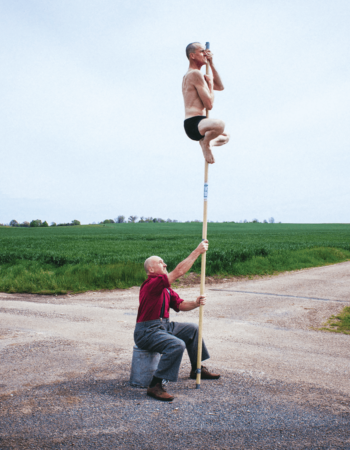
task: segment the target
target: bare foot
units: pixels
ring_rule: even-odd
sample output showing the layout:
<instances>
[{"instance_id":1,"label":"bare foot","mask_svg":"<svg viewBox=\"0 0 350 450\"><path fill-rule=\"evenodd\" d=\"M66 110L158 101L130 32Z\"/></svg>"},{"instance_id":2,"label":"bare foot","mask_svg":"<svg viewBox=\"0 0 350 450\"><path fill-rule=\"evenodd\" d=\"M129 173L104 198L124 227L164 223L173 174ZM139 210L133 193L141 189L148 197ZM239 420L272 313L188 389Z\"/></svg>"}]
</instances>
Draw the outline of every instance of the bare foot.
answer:
<instances>
[{"instance_id":1,"label":"bare foot","mask_svg":"<svg viewBox=\"0 0 350 450\"><path fill-rule=\"evenodd\" d=\"M221 146L227 144L230 138L230 135L227 133L222 133L221 135L211 141L210 144L213 146Z\"/></svg>"},{"instance_id":2,"label":"bare foot","mask_svg":"<svg viewBox=\"0 0 350 450\"><path fill-rule=\"evenodd\" d=\"M202 149L205 160L210 164L216 163L210 147L210 141L209 143L204 139L199 140L200 145Z\"/></svg>"}]
</instances>

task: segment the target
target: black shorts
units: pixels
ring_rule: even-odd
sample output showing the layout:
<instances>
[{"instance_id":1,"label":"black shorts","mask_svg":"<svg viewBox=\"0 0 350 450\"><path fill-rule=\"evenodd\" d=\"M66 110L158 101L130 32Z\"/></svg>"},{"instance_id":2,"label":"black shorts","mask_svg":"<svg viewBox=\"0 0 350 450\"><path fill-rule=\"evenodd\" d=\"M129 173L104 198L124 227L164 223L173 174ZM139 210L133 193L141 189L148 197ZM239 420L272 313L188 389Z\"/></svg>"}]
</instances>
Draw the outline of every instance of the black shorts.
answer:
<instances>
[{"instance_id":1,"label":"black shorts","mask_svg":"<svg viewBox=\"0 0 350 450\"><path fill-rule=\"evenodd\" d=\"M198 125L200 121L206 118L206 116L196 116L189 118L184 121L184 125L185 131L188 137L193 140L198 141L205 137L199 133L198 129Z\"/></svg>"}]
</instances>

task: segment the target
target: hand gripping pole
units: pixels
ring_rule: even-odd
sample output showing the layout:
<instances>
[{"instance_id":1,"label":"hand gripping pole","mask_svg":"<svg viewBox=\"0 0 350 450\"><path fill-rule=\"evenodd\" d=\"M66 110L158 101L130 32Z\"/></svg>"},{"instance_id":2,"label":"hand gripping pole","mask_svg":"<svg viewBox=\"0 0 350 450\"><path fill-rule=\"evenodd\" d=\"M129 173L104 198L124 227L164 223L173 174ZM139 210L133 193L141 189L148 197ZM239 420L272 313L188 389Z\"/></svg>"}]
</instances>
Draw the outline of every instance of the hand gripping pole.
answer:
<instances>
[{"instance_id":1,"label":"hand gripping pole","mask_svg":"<svg viewBox=\"0 0 350 450\"><path fill-rule=\"evenodd\" d=\"M200 305L199 312L199 321L198 344L197 360L196 383L196 389L200 389L201 375L202 346L203 311L203 307L204 306ZM204 195L203 216L202 240L207 239L207 209L208 187L208 163L209 162L205 161L204 186ZM206 252L202 254L201 261L201 276L200 291L200 295L205 295L205 282L206 260ZM209 75L209 62L207 62L206 67L206 74ZM206 42L206 49L210 48L209 42ZM206 108L206 117L209 118L209 112Z\"/></svg>"}]
</instances>

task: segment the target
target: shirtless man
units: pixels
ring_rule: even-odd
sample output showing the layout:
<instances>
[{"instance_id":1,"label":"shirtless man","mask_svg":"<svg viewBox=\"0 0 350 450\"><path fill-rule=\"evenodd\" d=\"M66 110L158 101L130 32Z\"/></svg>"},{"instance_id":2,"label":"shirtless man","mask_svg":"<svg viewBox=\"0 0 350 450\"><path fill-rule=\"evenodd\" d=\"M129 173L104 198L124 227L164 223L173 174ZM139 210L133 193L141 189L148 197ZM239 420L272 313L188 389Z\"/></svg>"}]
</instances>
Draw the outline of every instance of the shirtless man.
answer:
<instances>
[{"instance_id":1,"label":"shirtless man","mask_svg":"<svg viewBox=\"0 0 350 450\"><path fill-rule=\"evenodd\" d=\"M185 119L184 123L185 131L189 138L193 140L199 141L206 161L212 165L215 161L211 149L212 146L220 146L226 144L229 140L229 134L224 132L225 125L223 121L219 119L206 118L206 109L211 110L213 106L214 98L214 90L220 91L224 89L222 82L213 62L213 55L210 50L206 50L202 44L196 42L189 44L186 48L186 54L189 61L189 68L183 79L182 89L185 106ZM200 69L208 61L213 75L203 75Z\"/></svg>"}]
</instances>

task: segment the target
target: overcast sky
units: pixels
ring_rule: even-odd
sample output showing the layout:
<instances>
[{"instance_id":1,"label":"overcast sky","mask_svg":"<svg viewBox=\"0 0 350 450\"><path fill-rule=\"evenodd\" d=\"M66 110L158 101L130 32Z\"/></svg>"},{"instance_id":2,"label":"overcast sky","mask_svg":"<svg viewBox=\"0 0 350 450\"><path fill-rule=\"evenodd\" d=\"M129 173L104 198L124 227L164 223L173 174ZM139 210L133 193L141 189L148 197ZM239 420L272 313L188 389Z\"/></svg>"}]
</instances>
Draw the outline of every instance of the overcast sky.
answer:
<instances>
[{"instance_id":1,"label":"overcast sky","mask_svg":"<svg viewBox=\"0 0 350 450\"><path fill-rule=\"evenodd\" d=\"M0 74L0 222L40 219L59 223L77 219L84 223L131 215L189 220L202 219L204 161L199 144L188 139L183 130L184 111L181 90L182 78L188 67L185 50L187 43L210 41L215 63L226 89L217 93L211 116L223 119L231 136L229 144L215 150L216 163L209 168L209 219L214 221L274 218L285 223L350 222L350 2L346 0L200 0L0 0L1 69Z\"/></svg>"}]
</instances>

